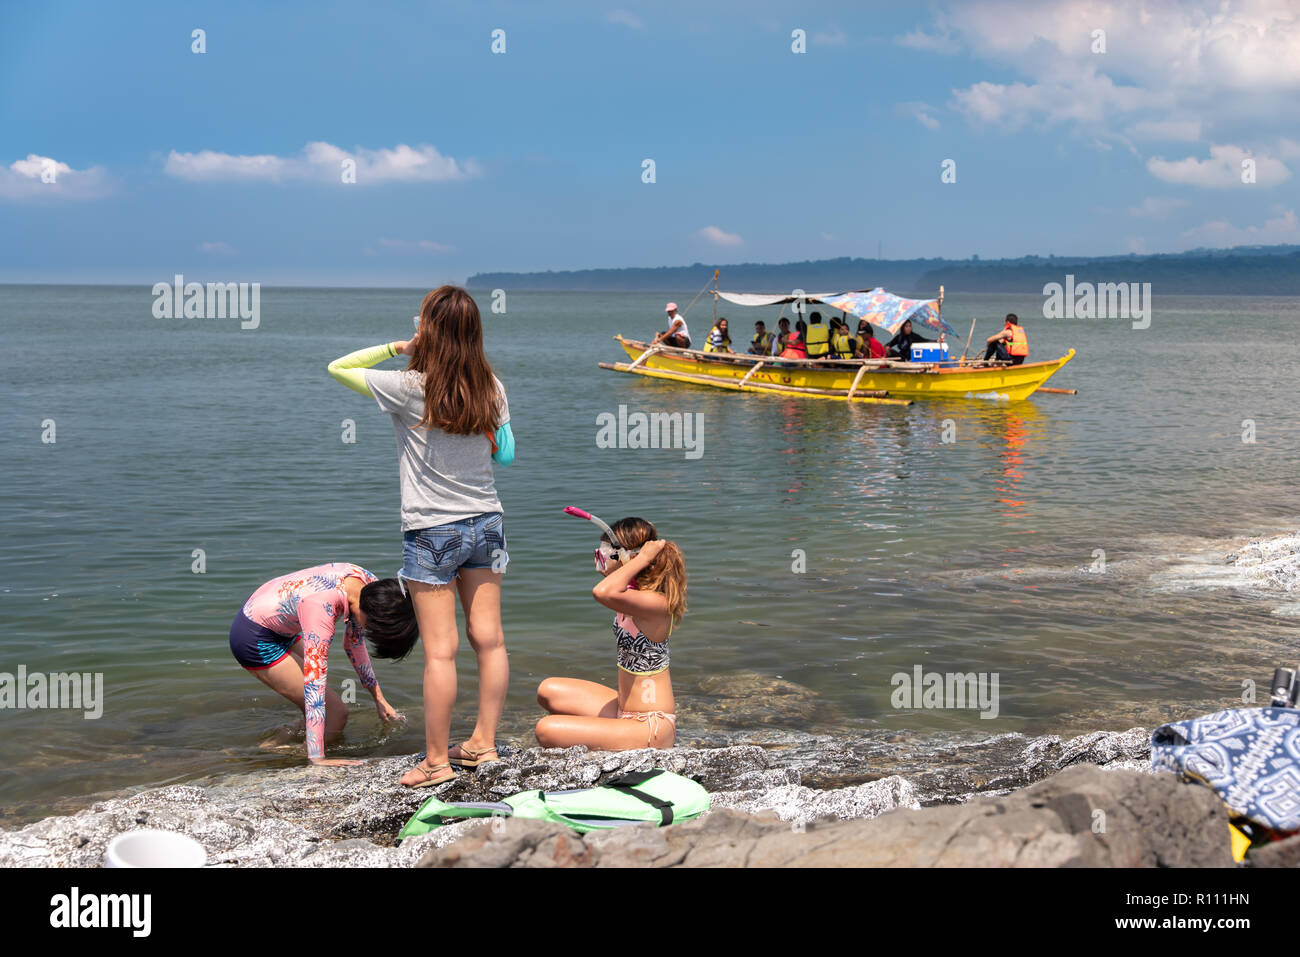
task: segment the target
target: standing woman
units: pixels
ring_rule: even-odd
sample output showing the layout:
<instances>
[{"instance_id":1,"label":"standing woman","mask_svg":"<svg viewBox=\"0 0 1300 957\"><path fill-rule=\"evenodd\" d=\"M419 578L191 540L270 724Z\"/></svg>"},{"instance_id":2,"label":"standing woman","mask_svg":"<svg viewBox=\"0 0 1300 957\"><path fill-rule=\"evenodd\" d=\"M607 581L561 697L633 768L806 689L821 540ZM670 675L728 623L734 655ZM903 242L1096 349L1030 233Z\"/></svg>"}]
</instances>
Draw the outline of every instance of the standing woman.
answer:
<instances>
[{"instance_id":1,"label":"standing woman","mask_svg":"<svg viewBox=\"0 0 1300 957\"><path fill-rule=\"evenodd\" d=\"M501 505L495 490L492 462L509 466L515 451L505 390L484 355L479 307L464 289L446 284L428 293L422 302L415 338L363 349L331 362L329 374L355 391L373 397L393 421L398 442L404 565L399 576L411 594L425 657L423 688L427 758L400 779L408 787L428 787L454 779L453 765L470 768L498 759L494 738L507 691L509 671L500 614L500 585L508 560ZM480 681L477 723L469 740L449 750L451 715L457 691L455 656L459 638L454 611L458 595L465 618L467 638L477 657ZM374 649L378 657L403 658L411 649L416 635ZM377 370L370 367L398 354L411 357L407 370Z\"/></svg>"}]
</instances>

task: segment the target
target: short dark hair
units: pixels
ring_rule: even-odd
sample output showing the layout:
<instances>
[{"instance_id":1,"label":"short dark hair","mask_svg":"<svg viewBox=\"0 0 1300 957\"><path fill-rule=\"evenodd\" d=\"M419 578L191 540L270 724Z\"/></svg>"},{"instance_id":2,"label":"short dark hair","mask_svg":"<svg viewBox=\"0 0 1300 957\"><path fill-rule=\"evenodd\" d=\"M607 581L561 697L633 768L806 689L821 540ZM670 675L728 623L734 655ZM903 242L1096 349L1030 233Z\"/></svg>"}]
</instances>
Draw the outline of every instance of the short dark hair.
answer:
<instances>
[{"instance_id":1,"label":"short dark hair","mask_svg":"<svg viewBox=\"0 0 1300 957\"><path fill-rule=\"evenodd\" d=\"M386 659L400 660L410 652L419 638L419 629L411 599L396 578L386 578L370 582L362 588L359 599L360 609L367 619L364 631L375 657Z\"/></svg>"},{"instance_id":2,"label":"short dark hair","mask_svg":"<svg viewBox=\"0 0 1300 957\"><path fill-rule=\"evenodd\" d=\"M813 311L809 317L809 322L819 322L822 318L819 311Z\"/></svg>"},{"instance_id":3,"label":"short dark hair","mask_svg":"<svg viewBox=\"0 0 1300 957\"><path fill-rule=\"evenodd\" d=\"M1012 313L1008 313L1006 316L1006 321L1009 321L1015 324L1018 324L1018 318L1016 314Z\"/></svg>"},{"instance_id":4,"label":"short dark hair","mask_svg":"<svg viewBox=\"0 0 1300 957\"><path fill-rule=\"evenodd\" d=\"M765 328L765 324L763 320L758 320L754 323L756 327L760 327L760 326Z\"/></svg>"}]
</instances>

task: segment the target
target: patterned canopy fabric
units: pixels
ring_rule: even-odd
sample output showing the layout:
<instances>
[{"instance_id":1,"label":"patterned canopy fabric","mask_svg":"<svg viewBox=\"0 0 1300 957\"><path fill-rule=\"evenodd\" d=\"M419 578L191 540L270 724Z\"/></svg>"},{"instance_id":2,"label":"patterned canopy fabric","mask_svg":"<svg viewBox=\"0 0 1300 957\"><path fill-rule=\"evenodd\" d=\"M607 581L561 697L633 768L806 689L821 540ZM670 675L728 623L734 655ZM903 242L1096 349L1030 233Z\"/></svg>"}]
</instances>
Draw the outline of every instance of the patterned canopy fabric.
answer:
<instances>
[{"instance_id":1,"label":"patterned canopy fabric","mask_svg":"<svg viewBox=\"0 0 1300 957\"><path fill-rule=\"evenodd\" d=\"M1235 709L1158 727L1152 734L1152 766L1172 770L1186 780L1208 785L1219 795L1231 813L1280 832L1300 830L1300 709L1266 707L1254 709Z\"/></svg>"},{"instance_id":2,"label":"patterned canopy fabric","mask_svg":"<svg viewBox=\"0 0 1300 957\"><path fill-rule=\"evenodd\" d=\"M955 332L941 317L937 300L916 300L897 297L878 287L868 292L854 292L822 298L822 302L829 306L865 319L872 324L885 329L895 335L909 318L915 326L923 325L936 332L942 331L955 336Z\"/></svg>"}]
</instances>

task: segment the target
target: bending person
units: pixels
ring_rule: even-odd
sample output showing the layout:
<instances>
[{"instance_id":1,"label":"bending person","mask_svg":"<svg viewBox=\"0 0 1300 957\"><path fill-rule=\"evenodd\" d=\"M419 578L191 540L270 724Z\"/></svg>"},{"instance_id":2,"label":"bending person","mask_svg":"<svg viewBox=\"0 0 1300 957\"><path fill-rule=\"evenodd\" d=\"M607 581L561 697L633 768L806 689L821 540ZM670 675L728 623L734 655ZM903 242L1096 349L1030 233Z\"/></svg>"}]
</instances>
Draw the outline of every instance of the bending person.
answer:
<instances>
[{"instance_id":1,"label":"bending person","mask_svg":"<svg viewBox=\"0 0 1300 957\"><path fill-rule=\"evenodd\" d=\"M357 351L329 364L330 374L355 391L373 397L394 423L398 443L404 564L400 576L410 591L425 657L423 688L427 757L400 780L407 787L429 787L454 779L453 765L470 768L498 759L494 739L507 691L509 670L500 613L501 582L508 560L501 504L494 487L493 462L508 466L515 456L505 388L493 373L484 353L480 313L472 297L460 287L442 286L426 295L422 303L416 337ZM457 690L455 655L459 640L456 618L457 596L464 614L467 638L476 655L480 677L477 722L469 740L449 749L450 724ZM380 657L403 658L417 639L414 632L375 648ZM377 370L369 367L398 354L411 357L407 370Z\"/></svg>"},{"instance_id":2,"label":"bending person","mask_svg":"<svg viewBox=\"0 0 1300 957\"><path fill-rule=\"evenodd\" d=\"M395 579L380 580L362 567L348 563L330 563L288 574L261 585L244 604L230 628L230 649L240 665L303 711L308 760L317 765L357 765L357 760L324 758L324 740L339 735L348 720L348 708L339 695L327 686L328 656L338 619L346 620L344 649L364 687L372 694L381 723L396 720L401 717L384 699L362 637L380 641L415 632L414 612Z\"/></svg>"},{"instance_id":3,"label":"bending person","mask_svg":"<svg viewBox=\"0 0 1300 957\"><path fill-rule=\"evenodd\" d=\"M617 545L604 533L595 552L595 565L603 578L591 592L597 601L615 612L613 629L617 645L617 688L582 679L553 677L545 679L538 688L538 701L549 713L536 725L536 736L542 747L569 747L580 744L596 750L627 750L646 747L669 748L675 743L676 725L675 706L669 672L669 636L686 612L686 574L683 554L674 543L657 539L655 527L643 519L630 517L611 525Z\"/></svg>"}]
</instances>

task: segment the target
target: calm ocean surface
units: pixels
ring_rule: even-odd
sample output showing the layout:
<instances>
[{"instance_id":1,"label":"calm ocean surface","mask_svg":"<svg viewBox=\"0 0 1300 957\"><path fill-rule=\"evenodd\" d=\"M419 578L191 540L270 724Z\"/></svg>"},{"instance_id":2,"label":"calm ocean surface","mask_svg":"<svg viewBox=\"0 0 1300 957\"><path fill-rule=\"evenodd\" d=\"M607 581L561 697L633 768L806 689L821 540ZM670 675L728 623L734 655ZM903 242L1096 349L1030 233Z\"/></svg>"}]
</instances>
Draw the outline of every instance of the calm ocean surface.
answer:
<instances>
[{"instance_id":1,"label":"calm ocean surface","mask_svg":"<svg viewBox=\"0 0 1300 957\"><path fill-rule=\"evenodd\" d=\"M745 722L715 718L701 681L741 671L782 678L816 690L832 716L809 732L1071 733L1151 723L1238 704L1243 679L1267 683L1274 665L1295 662L1300 621L1277 596L1212 585L1222 556L1245 537L1294 532L1300 519L1296 362L1300 299L1164 297L1156 293L1151 328L1137 332L1124 320L1043 320L1041 296L950 295L944 316L964 334L977 315L976 340L995 332L1007 310L1024 316L1035 360L1079 352L1050 385L1079 388L1078 396L1041 395L1020 404L921 402L902 409L742 395L607 373L596 362L623 360L615 332L646 338L660 326L667 295L510 292L505 316L483 309L489 356L509 391L518 460L497 473L512 561L504 586L504 621L513 674L502 740L530 746L537 683L549 674L615 680L609 613L591 601L593 528L560 513L573 503L608 519L640 514L684 548L690 572L690 615L673 637L673 679L679 694L679 742L746 738ZM90 794L304 761L302 752L259 752L259 740L294 718L289 706L238 668L226 647L229 622L248 594L266 579L322 561L355 561L384 576L400 567L396 449L390 419L325 374L328 360L359 347L407 336L424 290L263 289L260 329L243 331L236 320L155 320L148 287L0 287L3 344L0 514L0 672L103 672L103 717L58 710L0 710L0 805L10 820L84 804ZM385 737L364 692L333 755L358 757L422 751L419 652L406 662L377 665L388 700L412 720ZM998 673L999 716L986 721L975 711L894 709L891 675L924 670ZM630 410L703 413L705 453L597 448L597 415ZM476 687L473 655L462 641L457 734L472 725ZM777 310L723 309L738 334ZM709 330L707 296L687 315L697 340ZM331 658L331 683L354 676L338 642ZM345 418L356 422L355 444L341 441ZM194 549L205 550L206 573L192 572ZM42 443L43 421L53 419L57 441ZM806 554L806 573L791 572L796 548ZM1244 419L1255 421L1256 442L1242 442ZM1101 548L1106 573L1090 572Z\"/></svg>"}]
</instances>

